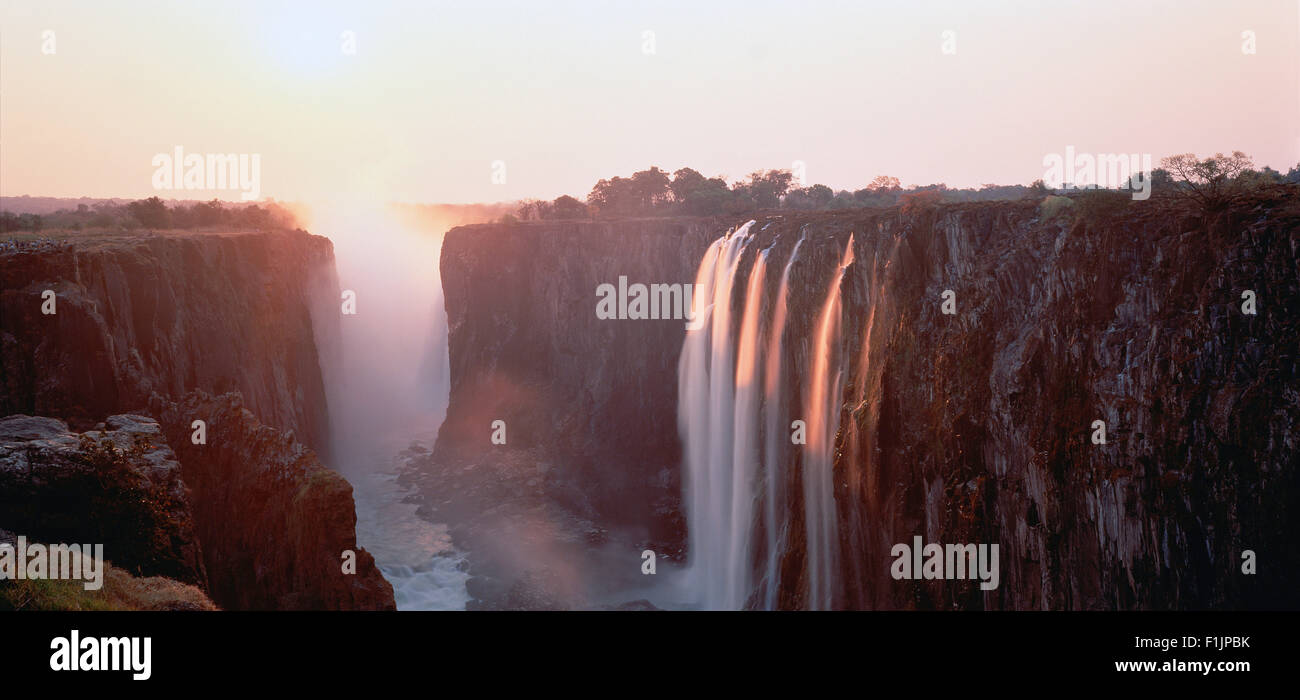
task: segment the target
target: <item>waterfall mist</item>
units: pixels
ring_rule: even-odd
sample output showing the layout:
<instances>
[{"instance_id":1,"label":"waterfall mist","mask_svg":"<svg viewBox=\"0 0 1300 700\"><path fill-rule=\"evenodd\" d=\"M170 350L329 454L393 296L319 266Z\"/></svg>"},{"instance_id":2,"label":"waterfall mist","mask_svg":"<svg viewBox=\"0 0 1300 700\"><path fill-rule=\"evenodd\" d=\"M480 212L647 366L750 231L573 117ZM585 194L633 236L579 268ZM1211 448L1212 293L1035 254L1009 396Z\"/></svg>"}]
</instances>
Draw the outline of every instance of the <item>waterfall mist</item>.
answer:
<instances>
[{"instance_id":1,"label":"waterfall mist","mask_svg":"<svg viewBox=\"0 0 1300 700\"><path fill-rule=\"evenodd\" d=\"M315 215L312 229L333 240L340 289L355 291L355 315L341 314L343 299L336 299L333 311L339 314L337 348L322 354L328 366L323 367L330 413L333 451L341 471L348 472L416 436L434 435L446 412L448 390L447 328L439 271L442 234L417 230L385 209L331 208Z\"/></svg>"},{"instance_id":2,"label":"waterfall mist","mask_svg":"<svg viewBox=\"0 0 1300 700\"><path fill-rule=\"evenodd\" d=\"M338 284L344 295L318 307L315 318L330 415L332 462L354 484L358 542L373 554L386 579L393 585L398 609L462 610L468 598L463 554L454 548L447 527L420 518L399 478L400 471L427 453L445 416L449 387L446 316L439 272L439 259L444 227L417 226L385 209L333 207L317 213L312 229L329 237L334 242ZM355 292L355 314L342 313L347 290Z\"/></svg>"}]
</instances>

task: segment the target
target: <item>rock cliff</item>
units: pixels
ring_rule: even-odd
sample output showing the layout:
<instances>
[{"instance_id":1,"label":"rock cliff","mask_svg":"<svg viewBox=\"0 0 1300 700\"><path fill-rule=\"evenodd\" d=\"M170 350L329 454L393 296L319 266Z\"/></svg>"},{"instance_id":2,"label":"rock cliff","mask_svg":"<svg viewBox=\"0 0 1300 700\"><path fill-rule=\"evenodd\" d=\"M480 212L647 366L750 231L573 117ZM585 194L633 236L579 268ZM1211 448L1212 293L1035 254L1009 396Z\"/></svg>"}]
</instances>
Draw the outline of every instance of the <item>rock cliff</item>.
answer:
<instances>
[{"instance_id":1,"label":"rock cliff","mask_svg":"<svg viewBox=\"0 0 1300 700\"><path fill-rule=\"evenodd\" d=\"M144 407L153 392L179 398L195 388L218 393L240 391L251 410L269 424L292 431L312 448L327 453L328 414L310 308L322 299L337 300L337 294L317 294L333 273L333 247L328 239L291 230L251 233L161 233L91 234L37 242L19 240L0 254L0 412L61 417L78 429L94 425L107 415ZM54 291L54 314L42 313L44 291Z\"/></svg>"},{"instance_id":2,"label":"rock cliff","mask_svg":"<svg viewBox=\"0 0 1300 700\"><path fill-rule=\"evenodd\" d=\"M813 326L851 233L854 259L842 283L844 381L833 460L838 546L832 607L1074 609L1296 607L1300 549L1292 543L1300 485L1297 469L1297 323L1300 208L1294 188L1278 188L1211 216L1165 198L1130 203L1119 211L1046 216L1037 202L1004 202L829 213L759 215L740 265L742 280L762 248L783 265L800 239L805 242L792 269L785 365L792 369L787 411L798 418L806 395ZM676 367L685 333L680 321L601 321L595 317L596 287L626 274L631 282L690 283L708 243L744 221L663 220L467 226L447 233L442 258L452 376L449 414L432 457L438 468L538 486L600 527L631 527L681 549L685 545ZM969 581L896 581L890 577L891 547L919 535L934 543L999 543L1002 583L990 592ZM782 557L779 608L807 605L805 533L796 524ZM791 511L803 508L797 475L786 484ZM491 422L508 424L507 445L491 445ZM1245 550L1259 558L1258 574L1241 573ZM1259 298L1258 314L1241 312L1246 289ZM1105 445L1090 442L1096 419L1108 426ZM955 292L956 314L941 313L946 289ZM764 299L772 299L778 276L769 270ZM796 454L787 473L800 473Z\"/></svg>"},{"instance_id":3,"label":"rock cliff","mask_svg":"<svg viewBox=\"0 0 1300 700\"><path fill-rule=\"evenodd\" d=\"M175 445L192 498L195 528L203 544L211 598L225 609L302 610L306 609L395 610L392 586L382 577L371 555L355 543L356 512L350 483L320 463L314 452L284 432L259 423L236 392L216 397L195 391L177 403L155 396L149 407L162 424L169 442ZM196 419L205 422L205 443L195 445L191 426ZM355 573L344 573L344 552L355 555Z\"/></svg>"},{"instance_id":4,"label":"rock cliff","mask_svg":"<svg viewBox=\"0 0 1300 700\"><path fill-rule=\"evenodd\" d=\"M135 470L166 480L165 494L186 493L185 530L194 548L177 547L191 570L176 565L164 571L170 577L201 584L221 607L231 609L393 609L393 591L355 540L355 509L350 485L316 459L329 446L328 417L317 338L328 345L337 332L338 287L330 241L298 230L249 233L72 233L8 241L0 250L0 412L44 413L88 431L110 413L134 413L108 419L109 437L130 431L134 458L154 466ZM106 543L133 533L121 493L137 479L116 473L82 492L46 479L44 491L25 481L0 500L0 525L25 534L29 526L53 538L76 532L102 532ZM76 440L58 420L20 417L15 425L44 424L51 447ZM106 503L107 512L48 506L76 496ZM210 436L205 446L191 443L192 421L206 420ZM344 550L356 552L356 575L342 573ZM27 445L8 453L18 466L30 453ZM55 453L62 462L86 458Z\"/></svg>"},{"instance_id":5,"label":"rock cliff","mask_svg":"<svg viewBox=\"0 0 1300 700\"><path fill-rule=\"evenodd\" d=\"M441 270L448 321L451 384L447 419L440 431L435 454L441 461L521 464L507 479L515 483L533 482L581 516L602 520L607 526L642 527L650 538L672 539L682 525L673 517L681 448L676 439L676 369L684 325L682 320L629 321L601 320L595 315L597 286L627 277L629 283L693 283L700 256L725 224L710 219L649 219L607 223L573 222L465 226L451 230L443 241ZM506 422L506 445L491 444L494 420Z\"/></svg>"}]
</instances>

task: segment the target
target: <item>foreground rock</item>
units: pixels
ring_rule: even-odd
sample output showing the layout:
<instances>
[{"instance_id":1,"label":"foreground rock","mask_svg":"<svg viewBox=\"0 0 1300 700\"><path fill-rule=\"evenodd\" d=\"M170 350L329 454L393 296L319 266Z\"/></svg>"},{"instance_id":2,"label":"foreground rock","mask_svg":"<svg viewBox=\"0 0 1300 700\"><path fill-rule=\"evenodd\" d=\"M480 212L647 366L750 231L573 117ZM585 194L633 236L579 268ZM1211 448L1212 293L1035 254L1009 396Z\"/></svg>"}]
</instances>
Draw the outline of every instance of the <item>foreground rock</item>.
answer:
<instances>
[{"instance_id":1,"label":"foreground rock","mask_svg":"<svg viewBox=\"0 0 1300 700\"><path fill-rule=\"evenodd\" d=\"M200 544L191 515L191 496L182 479L182 469L154 419L136 415L111 415L100 429L79 433L71 432L66 424L56 419L18 415L0 418L0 526L23 535L32 541L104 546L104 556L123 572L138 576L161 576L202 587L208 585Z\"/></svg>"},{"instance_id":2,"label":"foreground rock","mask_svg":"<svg viewBox=\"0 0 1300 700\"><path fill-rule=\"evenodd\" d=\"M104 610L127 611L210 611L218 609L199 587L160 576L138 577L105 562L101 587L94 591L86 590L82 581L48 579L12 581L0 581L0 611L95 611ZM0 529L0 543L17 547L17 535Z\"/></svg>"},{"instance_id":3,"label":"foreground rock","mask_svg":"<svg viewBox=\"0 0 1300 700\"><path fill-rule=\"evenodd\" d=\"M186 483L191 488L195 527L202 542L212 598L224 609L322 610L395 610L392 586L383 578L370 554L356 545L356 516L351 484L321 464L314 452L288 434L260 423L245 407L239 394L214 396L195 391L177 404L155 395L150 410L158 416L170 443L176 446ZM206 444L193 444L191 425L196 419L206 422ZM355 553L355 574L343 574L344 552Z\"/></svg>"}]
</instances>

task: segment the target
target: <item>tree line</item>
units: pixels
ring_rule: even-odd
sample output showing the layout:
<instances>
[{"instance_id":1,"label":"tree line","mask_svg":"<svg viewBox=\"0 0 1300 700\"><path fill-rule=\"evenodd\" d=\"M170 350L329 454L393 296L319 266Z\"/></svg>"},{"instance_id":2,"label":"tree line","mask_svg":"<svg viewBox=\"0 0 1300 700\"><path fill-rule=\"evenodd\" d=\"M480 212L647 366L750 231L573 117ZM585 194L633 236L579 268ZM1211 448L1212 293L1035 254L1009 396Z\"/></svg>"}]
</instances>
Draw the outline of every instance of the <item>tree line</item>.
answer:
<instances>
[{"instance_id":1,"label":"tree line","mask_svg":"<svg viewBox=\"0 0 1300 700\"><path fill-rule=\"evenodd\" d=\"M288 209L275 202L261 204L230 204L216 199L206 202L175 202L170 205L156 196L125 203L106 201L91 205L80 204L75 208L62 209L48 214L17 214L6 211L0 212L0 232L19 231L104 229L129 231L141 228L152 229L192 229L217 227L235 230L248 230L296 227L296 218Z\"/></svg>"},{"instance_id":2,"label":"tree line","mask_svg":"<svg viewBox=\"0 0 1300 700\"><path fill-rule=\"evenodd\" d=\"M599 180L583 202L566 194L552 201L527 200L514 213L503 216L502 222L685 215L733 215L762 210L820 211L899 206L905 210L946 202L963 202L1043 198L1055 192L1040 179L1029 185L985 184L977 188L951 188L942 183L903 188L897 177L880 175L862 189L837 191L825 185L796 186L791 170L759 170L730 185L723 176L708 178L690 167L670 173L653 167L627 176ZM1154 195L1187 198L1208 209L1221 208L1242 192L1256 186L1287 183L1300 184L1300 163L1285 175L1269 167L1255 170L1251 158L1238 150L1229 155L1217 154L1201 159L1190 153L1168 157L1148 174ZM1110 192L1127 192L1137 188L1131 180L1128 186L1112 188Z\"/></svg>"}]
</instances>

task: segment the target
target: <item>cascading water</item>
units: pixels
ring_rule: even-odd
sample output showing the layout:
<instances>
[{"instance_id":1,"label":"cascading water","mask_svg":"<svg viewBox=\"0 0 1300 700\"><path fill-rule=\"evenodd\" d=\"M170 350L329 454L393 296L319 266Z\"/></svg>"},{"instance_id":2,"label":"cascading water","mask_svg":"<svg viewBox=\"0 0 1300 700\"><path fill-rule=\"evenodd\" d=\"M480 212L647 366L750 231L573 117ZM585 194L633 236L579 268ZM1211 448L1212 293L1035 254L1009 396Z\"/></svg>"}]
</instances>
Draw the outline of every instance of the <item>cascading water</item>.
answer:
<instances>
[{"instance_id":1,"label":"cascading water","mask_svg":"<svg viewBox=\"0 0 1300 700\"><path fill-rule=\"evenodd\" d=\"M732 283L743 251L748 241L752 221L710 245L699 270L695 286L696 299L711 300L704 310L695 305L694 329L688 331L679 365L679 401L685 410L679 410L679 423L688 457L688 518L704 524L689 531L693 563L690 575L693 588L702 588L708 605L720 607L739 607L744 601L735 599L742 591L727 566L743 552L733 556L732 547L746 546L732 538L731 522L734 412L734 352L730 340ZM718 465L717 469L696 469L695 465Z\"/></svg>"},{"instance_id":2,"label":"cascading water","mask_svg":"<svg viewBox=\"0 0 1300 700\"><path fill-rule=\"evenodd\" d=\"M780 570L789 530L785 470L791 454L785 406L789 395L784 369L787 306L790 294L790 272L805 241L797 242L785 264L777 294L770 307L764 304L767 273L775 244L754 254L747 277L741 276L739 266L753 240L752 221L714 241L703 257L696 279L697 300L708 300L708 306L697 310L694 328L688 330L679 362L679 426L684 443L690 559L688 581L705 608L777 607L781 587ZM840 285L853 258L851 237L830 284L814 332L805 410L808 442L802 473L808 590L806 600L809 608L831 607L835 564L836 513L831 470L839 418L838 403L845 375L840 345L841 325ZM733 293L741 279L747 280L739 300ZM741 315L738 327L733 324L733 303ZM772 319L764 334L763 318Z\"/></svg>"},{"instance_id":3,"label":"cascading water","mask_svg":"<svg viewBox=\"0 0 1300 700\"><path fill-rule=\"evenodd\" d=\"M841 332L841 311L840 288L846 269L853 261L853 238L851 234L843 256L830 286L817 324L810 377L810 391L805 410L807 416L808 448L804 462L803 481L809 585L808 606L812 609L826 609L832 604L832 580L835 570L836 534L837 526L832 473L835 441L839 420L839 408L844 376L840 338Z\"/></svg>"},{"instance_id":4,"label":"cascading water","mask_svg":"<svg viewBox=\"0 0 1300 700\"><path fill-rule=\"evenodd\" d=\"M785 436L786 417L784 407L784 391L782 358L789 288L790 271L804 242L802 237L795 245L783 272L773 309L765 372L764 510L763 528L766 536L766 546L763 582L763 607L770 610L776 607L779 592L780 557L784 549L788 521L785 514L784 481L784 467L789 440Z\"/></svg>"},{"instance_id":5,"label":"cascading water","mask_svg":"<svg viewBox=\"0 0 1300 700\"><path fill-rule=\"evenodd\" d=\"M733 431L730 518L730 534L727 590L734 593L728 599L728 606L742 605L750 588L749 540L757 490L753 483L760 458L758 412L761 386L758 327L761 311L765 265L769 251L765 250L758 255L750 273L745 298L745 309L740 331L736 365Z\"/></svg>"}]
</instances>

